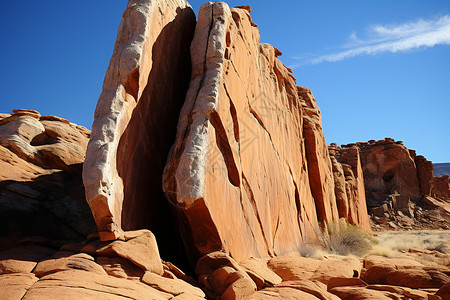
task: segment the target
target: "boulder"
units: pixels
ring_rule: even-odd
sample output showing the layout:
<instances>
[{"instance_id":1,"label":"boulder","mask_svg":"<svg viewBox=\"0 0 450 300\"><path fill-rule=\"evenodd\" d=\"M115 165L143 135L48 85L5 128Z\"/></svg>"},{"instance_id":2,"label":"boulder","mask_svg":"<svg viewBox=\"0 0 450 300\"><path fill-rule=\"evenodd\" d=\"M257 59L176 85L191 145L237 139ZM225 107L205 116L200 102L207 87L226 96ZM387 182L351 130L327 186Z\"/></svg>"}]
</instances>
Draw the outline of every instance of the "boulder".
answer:
<instances>
[{"instance_id":1,"label":"boulder","mask_svg":"<svg viewBox=\"0 0 450 300\"><path fill-rule=\"evenodd\" d=\"M143 270L153 272L156 274L161 275L164 273L163 266L160 258L157 244L154 235L149 231L138 231L138 237L129 236L133 237L126 241L122 241L118 240L108 243L104 246L96 250L97 255L110 256L119 256L130 261Z\"/></svg>"},{"instance_id":2,"label":"boulder","mask_svg":"<svg viewBox=\"0 0 450 300\"><path fill-rule=\"evenodd\" d=\"M439 288L450 281L450 277L447 275L441 272L433 270L429 270L427 271L422 268L408 268L410 269L393 270L386 274L386 284L391 285L403 286L413 288Z\"/></svg>"},{"instance_id":3,"label":"boulder","mask_svg":"<svg viewBox=\"0 0 450 300\"><path fill-rule=\"evenodd\" d=\"M276 285L282 282L282 279L274 272L268 268L267 264L264 260L253 258L251 258L245 261L241 262L240 261L240 265L245 268L246 271L252 279L256 282L254 277L261 278L262 282L262 286L271 286Z\"/></svg>"},{"instance_id":4,"label":"boulder","mask_svg":"<svg viewBox=\"0 0 450 300\"><path fill-rule=\"evenodd\" d=\"M151 272L145 272L145 273L141 280L144 283L160 291L171 294L175 296L183 295L187 297L186 299L205 299L205 295L202 290L189 284L182 280L178 279L171 279L159 276Z\"/></svg>"}]
</instances>

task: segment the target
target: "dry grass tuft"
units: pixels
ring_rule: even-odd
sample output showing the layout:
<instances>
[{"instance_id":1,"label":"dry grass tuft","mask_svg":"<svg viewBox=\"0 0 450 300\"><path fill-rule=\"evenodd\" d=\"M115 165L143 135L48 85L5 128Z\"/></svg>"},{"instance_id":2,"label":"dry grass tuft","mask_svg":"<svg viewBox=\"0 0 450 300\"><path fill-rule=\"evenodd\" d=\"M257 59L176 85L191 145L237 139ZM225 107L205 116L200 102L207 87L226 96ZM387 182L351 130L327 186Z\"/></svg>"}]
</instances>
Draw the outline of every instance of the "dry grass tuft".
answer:
<instances>
[{"instance_id":1,"label":"dry grass tuft","mask_svg":"<svg viewBox=\"0 0 450 300\"><path fill-rule=\"evenodd\" d=\"M319 233L319 238L325 250L330 253L341 255L351 255L362 256L368 253L377 242L372 236L367 233L359 226L346 224L338 222L340 223L330 223L324 232Z\"/></svg>"}]
</instances>

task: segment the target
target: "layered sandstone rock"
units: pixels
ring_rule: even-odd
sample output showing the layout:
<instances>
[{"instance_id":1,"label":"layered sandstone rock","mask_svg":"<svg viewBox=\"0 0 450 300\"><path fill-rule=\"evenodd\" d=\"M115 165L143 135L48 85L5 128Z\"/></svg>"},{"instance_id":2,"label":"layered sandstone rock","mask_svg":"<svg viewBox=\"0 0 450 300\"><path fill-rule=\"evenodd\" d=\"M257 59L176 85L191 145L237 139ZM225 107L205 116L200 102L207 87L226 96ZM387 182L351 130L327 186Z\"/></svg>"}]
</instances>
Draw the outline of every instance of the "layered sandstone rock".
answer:
<instances>
[{"instance_id":1,"label":"layered sandstone rock","mask_svg":"<svg viewBox=\"0 0 450 300\"><path fill-rule=\"evenodd\" d=\"M102 240L124 239L123 230L147 228L154 232L162 248L176 258L183 255L182 247L177 244L176 224L170 216L168 205L161 188L161 176L169 149L174 139L179 111L183 103L191 72L189 48L195 26L195 16L189 4L183 0L168 1L156 0L133 0L129 2L120 25L114 50L105 78L102 93L97 104L90 142L87 151L83 174L87 200L92 210Z\"/></svg>"},{"instance_id":2,"label":"layered sandstone rock","mask_svg":"<svg viewBox=\"0 0 450 300\"><path fill-rule=\"evenodd\" d=\"M142 231L124 232L125 241L102 242L92 234L87 240L63 245L59 248L51 241L23 239L18 246L0 252L0 299L16 300L23 299L122 299L126 298L139 299L205 299L205 295L196 285L196 281L179 271L177 275L170 272L160 259L155 239L149 231ZM189 278L190 282L185 282L185 278Z\"/></svg>"},{"instance_id":3,"label":"layered sandstone rock","mask_svg":"<svg viewBox=\"0 0 450 300\"><path fill-rule=\"evenodd\" d=\"M448 177L433 177L433 163L428 160L414 151L406 148L401 141L395 141L390 138L378 141L360 142L339 147L334 144L329 148L331 153L355 151L360 153L364 182L364 187L366 192L367 206L376 228L405 229L441 228L448 229L450 225L450 193ZM336 195L343 195L341 186L337 179L340 175L339 169L334 163L335 169ZM338 204L342 202L339 198L346 198L337 196Z\"/></svg>"},{"instance_id":4,"label":"layered sandstone rock","mask_svg":"<svg viewBox=\"0 0 450 300\"><path fill-rule=\"evenodd\" d=\"M416 201L420 200L422 196L416 168L414 160L411 156L409 150L399 141L395 142L393 139L387 138L383 140L371 143L358 143L361 153L361 158L363 169L365 185L367 197L370 201L369 206L373 203L380 203L389 197L389 195L398 193L401 195L409 197L411 201Z\"/></svg>"},{"instance_id":5,"label":"layered sandstone rock","mask_svg":"<svg viewBox=\"0 0 450 300\"><path fill-rule=\"evenodd\" d=\"M328 223L337 221L341 217L338 213L338 205L336 202L335 189L335 185L332 162L331 162L326 142L323 133L322 126L322 122L320 110L310 89L303 87L298 87L299 97L302 105L303 115L303 134L305 141L305 150L306 154L309 178L309 182L311 187L311 191L315 201L318 216L320 220ZM357 220L352 224L358 224Z\"/></svg>"},{"instance_id":6,"label":"layered sandstone rock","mask_svg":"<svg viewBox=\"0 0 450 300\"><path fill-rule=\"evenodd\" d=\"M191 47L193 74L186 100L180 115L176 140L168 160L164 175L164 189L179 219L180 227L190 258L195 260L202 255L218 250L223 250L239 262L252 256L257 257L277 255L297 250L303 242L313 239L315 235L314 228L317 224L316 207L310 189L302 132L303 125L302 110L295 81L290 70L283 65L277 57L282 53L270 45L260 43L258 30L252 21L247 8L230 8L222 2L204 4L199 13L197 27Z\"/></svg>"},{"instance_id":7,"label":"layered sandstone rock","mask_svg":"<svg viewBox=\"0 0 450 300\"><path fill-rule=\"evenodd\" d=\"M55 238L78 238L95 230L91 213L85 201L84 190L81 180L81 169L85 154L90 132L84 127L71 123L65 119L53 116L42 116L36 111L19 109L10 114L2 114L0 118L0 236L5 237L4 243L11 242L17 237L29 235L40 235Z\"/></svg>"},{"instance_id":8,"label":"layered sandstone rock","mask_svg":"<svg viewBox=\"0 0 450 300\"><path fill-rule=\"evenodd\" d=\"M348 223L361 226L365 231L370 232L371 230L367 210L363 171L360 156L360 152L357 147L345 148L340 148L335 145L337 144L332 144L329 148L333 169L333 174L335 186L335 194L340 218L344 218Z\"/></svg>"}]
</instances>

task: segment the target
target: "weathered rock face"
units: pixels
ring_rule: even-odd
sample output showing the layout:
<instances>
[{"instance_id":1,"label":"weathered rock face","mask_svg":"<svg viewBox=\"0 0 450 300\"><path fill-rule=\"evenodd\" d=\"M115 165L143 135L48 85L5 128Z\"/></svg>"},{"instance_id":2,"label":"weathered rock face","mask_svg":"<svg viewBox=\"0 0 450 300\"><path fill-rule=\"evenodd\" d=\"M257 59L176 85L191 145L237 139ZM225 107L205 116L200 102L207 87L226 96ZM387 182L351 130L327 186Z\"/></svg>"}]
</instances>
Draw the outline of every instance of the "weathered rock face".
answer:
<instances>
[{"instance_id":1,"label":"weathered rock face","mask_svg":"<svg viewBox=\"0 0 450 300\"><path fill-rule=\"evenodd\" d=\"M395 141L389 137L384 140L378 141L372 140L364 143L360 142L354 144L344 145L340 148L333 144L330 148L331 154L344 151L348 152L352 149L360 153L368 208L374 222L375 228L406 229L437 229L441 228L446 229L450 227L450 194L448 177L433 177L433 163L427 160L423 156L417 155L415 151L406 148L401 141ZM341 194L342 187L336 182L336 195ZM335 182L339 175L339 170L335 168ZM337 203L346 202L339 199L345 197L337 197Z\"/></svg>"},{"instance_id":2,"label":"weathered rock face","mask_svg":"<svg viewBox=\"0 0 450 300\"><path fill-rule=\"evenodd\" d=\"M193 37L195 18L187 3L180 0L173 2L143 0L130 2L124 15L113 55L98 104L84 168L84 180L88 202L93 212L101 240L123 239L123 230L147 228L154 232L164 256L173 259L185 254L184 248L178 243L182 237L192 264L200 257L214 251L224 251L239 262L248 258L280 255L297 250L303 243L315 241L319 225L338 221L342 217L369 230L365 209L361 170L358 156L341 170L344 177L335 182L333 168L322 130L320 111L310 90L297 85L292 73L277 57L282 53L270 45L261 43L257 26L251 20L249 6L230 9L225 3L207 3L201 8ZM174 139L164 172L162 188L160 184L164 161ZM182 101L184 105L179 116L175 139L175 125ZM340 188L343 193L338 204L335 198ZM168 200L163 199L162 189Z\"/></svg>"},{"instance_id":3,"label":"weathered rock face","mask_svg":"<svg viewBox=\"0 0 450 300\"><path fill-rule=\"evenodd\" d=\"M426 160L425 156L417 155L416 154L414 150L410 150L410 154L411 156L414 160L416 166L417 174L418 179L421 193L423 195L430 195L431 191L431 183L433 176L433 163L430 161Z\"/></svg>"},{"instance_id":4,"label":"weathered rock face","mask_svg":"<svg viewBox=\"0 0 450 300\"><path fill-rule=\"evenodd\" d=\"M318 216L321 221L331 222L335 222L339 219L338 210L335 193L335 186L333 168L330 158L327 145L323 133L322 126L322 122L320 110L310 89L303 87L297 87L303 110L303 134L305 141L305 149L308 167L309 181L311 187L311 191L315 201Z\"/></svg>"},{"instance_id":5,"label":"weathered rock face","mask_svg":"<svg viewBox=\"0 0 450 300\"><path fill-rule=\"evenodd\" d=\"M97 105L91 138L86 156L83 174L87 200L92 210L102 240L111 240L123 237L123 230L142 228L151 229L157 237L161 247L176 254L179 250L175 222L170 216L169 208L161 188L161 176L170 146L173 144L179 112L184 100L191 72L189 48L195 26L195 15L187 2L183 0L168 1L156 0L133 0L129 2L119 29L113 55L104 81L103 90Z\"/></svg>"},{"instance_id":6,"label":"weathered rock face","mask_svg":"<svg viewBox=\"0 0 450 300\"><path fill-rule=\"evenodd\" d=\"M364 179L359 150L357 147L345 148L340 148L335 145L337 144L332 144L329 148L333 169L334 183L336 199L340 218L344 218L348 223L360 226L369 233L371 231L367 209L364 183Z\"/></svg>"},{"instance_id":7,"label":"weathered rock face","mask_svg":"<svg viewBox=\"0 0 450 300\"><path fill-rule=\"evenodd\" d=\"M26 235L38 235L56 238L76 238L87 234L95 230L91 212L86 204L84 194L84 188L81 181L81 169L90 132L84 127L71 123L64 119L52 116L41 116L38 112L29 110L14 110L12 115L2 114L0 118L0 236L6 236L7 242L12 242L15 238Z\"/></svg>"},{"instance_id":8,"label":"weathered rock face","mask_svg":"<svg viewBox=\"0 0 450 300\"><path fill-rule=\"evenodd\" d=\"M361 153L361 158L363 169L366 192L366 198L370 200L368 203L369 207L374 203L379 203L385 200L392 194L398 194L409 197L412 201L416 201L420 200L422 196L416 168L414 160L410 155L409 150L400 142L396 142L392 139L386 138L387 139L371 143L358 143Z\"/></svg>"},{"instance_id":9,"label":"weathered rock face","mask_svg":"<svg viewBox=\"0 0 450 300\"><path fill-rule=\"evenodd\" d=\"M290 71L277 58L281 53L273 47L259 42L259 33L246 8L230 8L223 2L204 4L199 13L197 27L191 47L193 75L179 121L176 141L168 160L164 175L164 190L178 217L182 234L191 258L195 261L199 256L218 250L223 250L239 262L251 256L258 257L277 255L296 250L304 241L313 239L315 235L314 228L317 224L316 208L309 184L308 169L302 137L303 127L302 111L295 80Z\"/></svg>"},{"instance_id":10,"label":"weathered rock face","mask_svg":"<svg viewBox=\"0 0 450 300\"><path fill-rule=\"evenodd\" d=\"M449 176L447 175L442 175L444 176L436 177L432 177L430 185L431 185L430 190L431 190L430 195L434 197L441 198L445 198L450 199L450 183Z\"/></svg>"}]
</instances>

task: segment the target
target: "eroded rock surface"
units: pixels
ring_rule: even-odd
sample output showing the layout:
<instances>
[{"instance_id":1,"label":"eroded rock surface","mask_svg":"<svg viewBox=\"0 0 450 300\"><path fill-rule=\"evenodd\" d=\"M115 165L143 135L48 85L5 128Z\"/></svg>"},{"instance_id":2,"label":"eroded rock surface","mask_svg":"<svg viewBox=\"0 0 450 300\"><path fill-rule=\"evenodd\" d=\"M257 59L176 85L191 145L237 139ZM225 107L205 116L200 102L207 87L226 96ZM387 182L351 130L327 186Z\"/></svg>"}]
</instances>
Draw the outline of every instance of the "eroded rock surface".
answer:
<instances>
[{"instance_id":1,"label":"eroded rock surface","mask_svg":"<svg viewBox=\"0 0 450 300\"><path fill-rule=\"evenodd\" d=\"M315 201L318 216L320 220L328 223L337 221L340 216L338 212L338 207L339 203L336 202L334 177L333 168L328 149L323 133L322 126L322 122L320 110L310 89L303 87L298 87L298 91L303 110L303 133L305 141L305 151L307 160L309 179L309 183L311 187L311 191ZM350 203L352 209L354 204L352 200ZM356 218L354 224L359 224Z\"/></svg>"},{"instance_id":2,"label":"eroded rock surface","mask_svg":"<svg viewBox=\"0 0 450 300\"><path fill-rule=\"evenodd\" d=\"M303 140L303 115L295 80L290 72L277 57L282 53L270 45L261 43L257 27L251 20L248 8L230 8L223 2L204 4L199 13L197 27L191 47L193 75L179 121L176 141L168 160L164 175L164 190L174 208L181 225L181 230L190 258L194 261L205 254L222 249L238 261L247 260L250 256L259 257L279 255L295 250L305 241L314 239L317 222L316 209L309 182L307 162Z\"/></svg>"},{"instance_id":3,"label":"eroded rock surface","mask_svg":"<svg viewBox=\"0 0 450 300\"><path fill-rule=\"evenodd\" d=\"M373 221L373 228L379 231L383 228L392 230L409 229L450 229L450 192L448 176L433 177L433 163L428 160L414 151L406 148L401 141L395 141L389 137L379 141L359 142L338 147L333 143L329 148L330 154L358 152L361 159L361 166L363 174L365 194L367 202L368 212ZM345 203L344 193L342 192L343 186L338 179L342 173L334 162L334 172L335 176L337 203ZM350 209L355 205L349 205Z\"/></svg>"},{"instance_id":4,"label":"eroded rock surface","mask_svg":"<svg viewBox=\"0 0 450 300\"><path fill-rule=\"evenodd\" d=\"M366 196L364 184L365 184L359 149L355 147L347 148L338 148L335 144L331 144L329 149L333 170L333 175L336 200L339 214L339 218L343 218L350 224L361 226L365 231L370 232L371 230L367 211Z\"/></svg>"},{"instance_id":5,"label":"eroded rock surface","mask_svg":"<svg viewBox=\"0 0 450 300\"><path fill-rule=\"evenodd\" d=\"M123 237L123 230L147 228L152 230L157 236L162 247L169 248L167 242L176 243L175 223L170 216L169 209L161 188L161 176L169 149L173 142L179 111L183 103L191 72L189 48L195 25L195 15L187 2L183 0L170 1L154 0L133 0L129 2L120 25L114 50L105 78L102 93L97 104L91 137L87 152L83 175L87 200L92 210L102 240L112 240ZM176 252L179 247L174 246L172 250Z\"/></svg>"},{"instance_id":6,"label":"eroded rock surface","mask_svg":"<svg viewBox=\"0 0 450 300\"><path fill-rule=\"evenodd\" d=\"M22 236L39 235L55 238L79 238L93 231L95 227L90 210L85 201L83 185L81 181L81 170L90 133L85 127L71 123L65 119L53 116L41 116L39 112L32 110L17 109L11 114L1 114L0 121L0 237L2 237L2 247Z\"/></svg>"}]
</instances>

